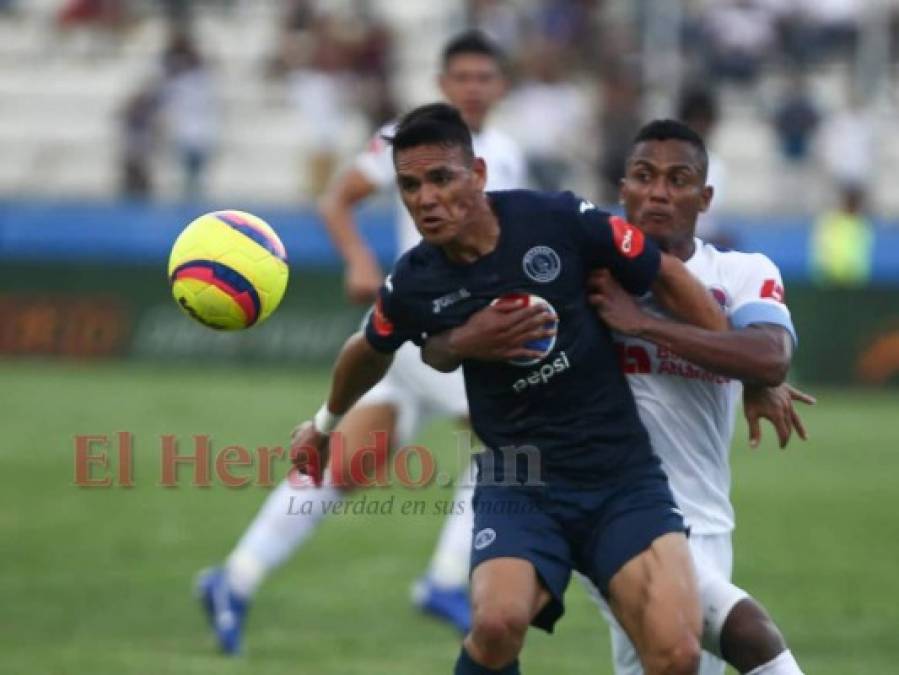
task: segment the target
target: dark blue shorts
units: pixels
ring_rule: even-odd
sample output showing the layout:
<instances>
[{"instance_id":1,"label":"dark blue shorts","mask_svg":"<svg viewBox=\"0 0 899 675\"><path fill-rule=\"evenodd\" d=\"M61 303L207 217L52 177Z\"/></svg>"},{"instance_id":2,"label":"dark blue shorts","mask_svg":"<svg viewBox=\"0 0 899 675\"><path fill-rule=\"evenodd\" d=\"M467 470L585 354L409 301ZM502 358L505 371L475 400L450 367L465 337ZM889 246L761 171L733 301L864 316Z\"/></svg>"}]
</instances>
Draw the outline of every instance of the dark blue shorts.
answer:
<instances>
[{"instance_id":1,"label":"dark blue shorts","mask_svg":"<svg viewBox=\"0 0 899 675\"><path fill-rule=\"evenodd\" d=\"M549 632L564 612L563 597L573 568L587 576L606 597L611 579L624 564L648 548L655 539L667 533L686 531L684 521L669 488L666 476L658 466L648 466L590 488L549 485L539 487L523 486L477 486L473 501L475 522L472 546L471 569L489 559L504 557L525 559L533 564L542 583L553 597L533 621L533 625Z\"/></svg>"}]
</instances>

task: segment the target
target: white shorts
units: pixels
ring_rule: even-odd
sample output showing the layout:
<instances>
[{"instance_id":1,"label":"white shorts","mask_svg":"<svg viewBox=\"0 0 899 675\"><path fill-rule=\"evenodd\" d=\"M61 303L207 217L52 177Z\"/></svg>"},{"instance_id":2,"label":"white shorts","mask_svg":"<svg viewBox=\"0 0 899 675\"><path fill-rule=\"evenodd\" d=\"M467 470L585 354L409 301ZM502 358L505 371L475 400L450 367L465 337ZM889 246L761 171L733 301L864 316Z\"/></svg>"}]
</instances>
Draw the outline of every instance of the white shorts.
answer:
<instances>
[{"instance_id":1,"label":"white shorts","mask_svg":"<svg viewBox=\"0 0 899 675\"><path fill-rule=\"evenodd\" d=\"M393 363L384 378L355 405L391 404L397 408L397 421L396 425L397 447L408 444L426 422L437 417L463 418L469 415L462 368L450 373L442 373L421 362L420 348L414 344L406 342L395 354Z\"/></svg>"},{"instance_id":2,"label":"white shorts","mask_svg":"<svg viewBox=\"0 0 899 675\"><path fill-rule=\"evenodd\" d=\"M690 535L689 542L696 571L703 616L702 654L699 675L723 675L727 664L720 658L720 633L727 616L737 603L749 595L744 591L730 583L733 563L733 553L730 533L711 535ZM587 579L580 577L609 623L615 675L644 675L637 653L626 634L612 614L606 602Z\"/></svg>"}]
</instances>

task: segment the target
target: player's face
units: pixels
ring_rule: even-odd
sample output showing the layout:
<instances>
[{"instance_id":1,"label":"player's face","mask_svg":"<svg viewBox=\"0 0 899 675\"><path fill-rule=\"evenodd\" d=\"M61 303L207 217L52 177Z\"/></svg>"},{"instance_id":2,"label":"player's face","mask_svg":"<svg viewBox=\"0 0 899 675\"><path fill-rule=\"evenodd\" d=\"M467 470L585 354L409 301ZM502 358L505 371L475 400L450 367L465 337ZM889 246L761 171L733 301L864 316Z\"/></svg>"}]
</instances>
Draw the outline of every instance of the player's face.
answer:
<instances>
[{"instance_id":1,"label":"player's face","mask_svg":"<svg viewBox=\"0 0 899 675\"><path fill-rule=\"evenodd\" d=\"M463 53L455 56L450 60L440 77L439 82L442 91L448 102L458 109L467 125L474 131L480 131L492 107L503 95L505 88L505 81L498 64L491 56L473 53Z\"/></svg>"},{"instance_id":2,"label":"player's face","mask_svg":"<svg viewBox=\"0 0 899 675\"><path fill-rule=\"evenodd\" d=\"M468 161L463 149L455 146L421 145L396 152L395 161L397 182L402 200L423 239L435 245L442 245L452 242L463 232L477 204L486 182L486 166L481 158Z\"/></svg>"},{"instance_id":3,"label":"player's face","mask_svg":"<svg viewBox=\"0 0 899 675\"><path fill-rule=\"evenodd\" d=\"M698 214L707 210L712 197L712 188L705 185L701 157L694 147L686 142L674 139L660 141L645 141L637 145L628 160L620 188L620 196L628 221L641 229L664 246L669 246L693 236Z\"/></svg>"}]
</instances>

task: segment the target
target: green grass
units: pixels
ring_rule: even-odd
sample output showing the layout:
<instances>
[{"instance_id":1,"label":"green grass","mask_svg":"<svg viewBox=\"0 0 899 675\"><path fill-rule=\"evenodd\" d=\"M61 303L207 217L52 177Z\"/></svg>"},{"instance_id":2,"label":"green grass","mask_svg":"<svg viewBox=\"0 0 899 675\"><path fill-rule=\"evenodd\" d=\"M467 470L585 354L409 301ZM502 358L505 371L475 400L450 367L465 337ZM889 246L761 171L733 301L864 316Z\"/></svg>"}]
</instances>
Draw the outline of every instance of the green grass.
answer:
<instances>
[{"instance_id":1,"label":"green grass","mask_svg":"<svg viewBox=\"0 0 899 675\"><path fill-rule=\"evenodd\" d=\"M235 661L218 657L189 589L197 569L218 561L229 550L265 496L263 488L191 487L189 466L180 470L181 487L159 488L160 435L176 434L187 452L192 434L210 434L214 450L236 443L253 448L282 444L294 423L316 409L326 385L326 373L261 370L185 370L166 367L0 362L0 466L3 482L0 516L0 673L230 674L305 673L321 675L449 673L458 648L454 632L413 612L406 599L409 582L423 570L442 520L436 516L344 516L332 518L290 564L274 575L256 598L248 631L248 655ZM894 673L899 657L896 559L899 555L899 433L892 417L899 408L899 394L823 391L817 408L804 413L813 439L781 454L769 434L761 451L747 451L741 424L734 456L734 496L738 513L735 578L769 606L808 674ZM522 662L529 673L611 673L605 628L580 589L574 584L568 594L568 612L555 635L530 634ZM134 433L136 488L94 489L73 486L74 435L111 434L124 430ZM451 426L435 425L422 440L452 465ZM395 492L397 499L450 497L450 492L431 488L421 493Z\"/></svg>"}]
</instances>

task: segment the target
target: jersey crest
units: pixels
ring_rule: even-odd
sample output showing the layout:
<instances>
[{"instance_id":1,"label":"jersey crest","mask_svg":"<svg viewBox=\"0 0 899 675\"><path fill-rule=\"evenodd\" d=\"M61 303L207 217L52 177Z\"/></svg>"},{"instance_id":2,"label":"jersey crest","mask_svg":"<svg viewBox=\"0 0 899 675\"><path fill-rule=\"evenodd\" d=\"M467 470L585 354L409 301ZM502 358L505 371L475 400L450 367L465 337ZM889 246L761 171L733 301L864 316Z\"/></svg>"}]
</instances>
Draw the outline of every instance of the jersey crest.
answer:
<instances>
[{"instance_id":1,"label":"jersey crest","mask_svg":"<svg viewBox=\"0 0 899 675\"><path fill-rule=\"evenodd\" d=\"M561 261L559 255L551 248L547 246L536 246L527 251L523 259L522 263L524 271L529 278L538 283L549 283L555 280L559 276L561 269Z\"/></svg>"}]
</instances>

